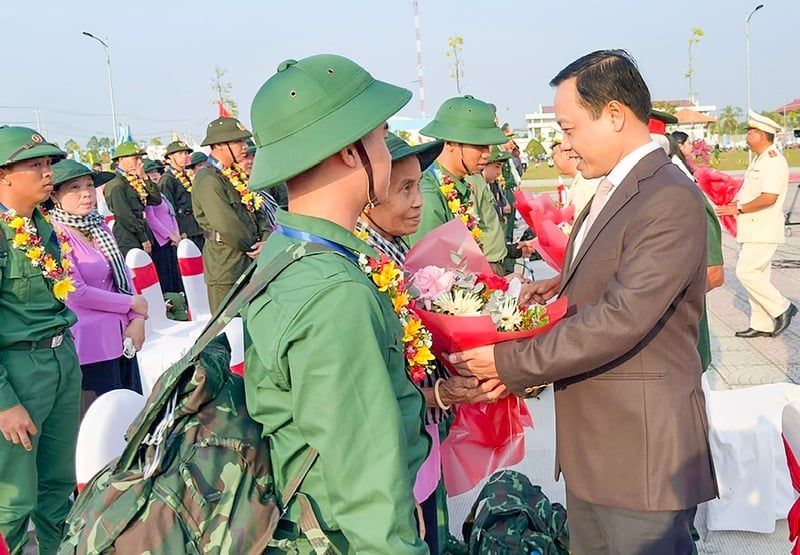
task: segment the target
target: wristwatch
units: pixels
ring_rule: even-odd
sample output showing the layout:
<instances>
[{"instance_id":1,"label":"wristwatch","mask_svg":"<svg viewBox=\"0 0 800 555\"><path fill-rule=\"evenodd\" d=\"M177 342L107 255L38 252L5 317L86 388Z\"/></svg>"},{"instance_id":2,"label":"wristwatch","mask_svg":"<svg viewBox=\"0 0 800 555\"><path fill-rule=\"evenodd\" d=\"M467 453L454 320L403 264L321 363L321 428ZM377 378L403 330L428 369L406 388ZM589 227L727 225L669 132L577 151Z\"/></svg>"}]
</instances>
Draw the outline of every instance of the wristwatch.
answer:
<instances>
[{"instance_id":1,"label":"wristwatch","mask_svg":"<svg viewBox=\"0 0 800 555\"><path fill-rule=\"evenodd\" d=\"M742 204L737 202L736 206L738 214L742 214L744 213L742 208Z\"/></svg>"}]
</instances>

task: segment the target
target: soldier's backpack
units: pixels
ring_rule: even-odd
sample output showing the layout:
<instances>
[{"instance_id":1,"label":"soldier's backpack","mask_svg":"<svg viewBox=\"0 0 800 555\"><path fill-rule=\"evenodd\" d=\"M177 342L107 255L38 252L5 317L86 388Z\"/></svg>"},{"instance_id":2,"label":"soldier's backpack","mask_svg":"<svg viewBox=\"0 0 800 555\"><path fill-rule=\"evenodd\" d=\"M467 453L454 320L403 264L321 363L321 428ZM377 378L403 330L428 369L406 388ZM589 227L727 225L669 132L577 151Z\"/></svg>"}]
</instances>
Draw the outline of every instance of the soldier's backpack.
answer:
<instances>
[{"instance_id":1,"label":"soldier's backpack","mask_svg":"<svg viewBox=\"0 0 800 555\"><path fill-rule=\"evenodd\" d=\"M533 486L525 475L511 470L503 470L492 475L481 491L466 519L462 529L465 541L469 546L469 553L475 555L514 555L518 554L555 555L569 555L569 540L566 509L559 503L551 503L539 486Z\"/></svg>"},{"instance_id":2,"label":"soldier's backpack","mask_svg":"<svg viewBox=\"0 0 800 555\"><path fill-rule=\"evenodd\" d=\"M331 250L308 243L285 253L249 278L252 270L242 277L189 352L160 376L145 406L128 429L126 450L92 479L79 496L67 519L64 539L59 550L59 555L108 553L161 555L190 554L260 554L267 548L285 507L297 495L302 511L301 530L323 554L329 545L310 509L310 503L296 491L318 454L310 449L302 467L278 500L273 486L268 441L261 437L262 426L249 417L245 403L243 379L229 371L230 349L225 336L216 337L237 313L287 267L301 257Z\"/></svg>"}]
</instances>

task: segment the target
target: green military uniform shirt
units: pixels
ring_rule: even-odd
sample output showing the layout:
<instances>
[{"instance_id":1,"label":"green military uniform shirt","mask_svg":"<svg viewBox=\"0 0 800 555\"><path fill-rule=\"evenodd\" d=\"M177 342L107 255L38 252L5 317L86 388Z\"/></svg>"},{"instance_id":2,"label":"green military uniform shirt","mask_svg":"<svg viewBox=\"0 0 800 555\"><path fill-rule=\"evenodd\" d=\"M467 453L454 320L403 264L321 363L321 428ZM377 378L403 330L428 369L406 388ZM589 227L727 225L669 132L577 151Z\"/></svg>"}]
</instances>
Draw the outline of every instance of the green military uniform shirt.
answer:
<instances>
[{"instance_id":1,"label":"green military uniform shirt","mask_svg":"<svg viewBox=\"0 0 800 555\"><path fill-rule=\"evenodd\" d=\"M65 331L77 321L76 315L63 303L55 298L51 289L51 282L44 277L40 269L32 265L21 249L13 249L11 242L15 234L6 224L0 224L3 229L6 245L0 252L0 312L3 316L0 320L0 353L8 346L22 341L31 342L39 341L55 336L61 331ZM53 228L36 208L33 214L33 224L38 231L47 252L60 261L60 248ZM4 410L18 404L20 400L8 382L8 370L0 359L0 410ZM15 369L26 371L30 369Z\"/></svg>"},{"instance_id":2,"label":"green military uniform shirt","mask_svg":"<svg viewBox=\"0 0 800 555\"><path fill-rule=\"evenodd\" d=\"M719 221L715 214L714 209L703 194L708 222L707 243L707 267L723 265L724 263L721 245L721 229ZM709 325L706 306L705 305L699 324L698 349L701 359L702 367L704 371L708 368L712 359L711 355Z\"/></svg>"},{"instance_id":3,"label":"green military uniform shirt","mask_svg":"<svg viewBox=\"0 0 800 555\"><path fill-rule=\"evenodd\" d=\"M335 251L302 259L288 267L248 308L244 322L253 346L247 349L245 381L247 405L251 416L263 425L263 433L269 440L277 491L281 492L296 474L310 446L320 454L299 489L310 498L323 529L339 550L349 553L428 553L418 535L412 490L417 472L429 452L430 440L423 428L424 399L406 373L402 328L387 295L380 292L354 261ZM351 251L378 258L376 253L349 231L331 222L277 210L277 224L314 234ZM270 235L258 263L261 267L301 241L277 232ZM297 501L289 506L288 520L297 524L301 518ZM298 532L285 532L292 540Z\"/></svg>"},{"instance_id":4,"label":"green military uniform shirt","mask_svg":"<svg viewBox=\"0 0 800 555\"><path fill-rule=\"evenodd\" d=\"M513 234L516 217L516 209L515 207L516 199L513 192L519 188L514 178L510 165L510 160L502 165L502 173L506 198L512 211L507 216L507 221L505 227L505 239L508 243L513 242Z\"/></svg>"},{"instance_id":5,"label":"green military uniform shirt","mask_svg":"<svg viewBox=\"0 0 800 555\"><path fill-rule=\"evenodd\" d=\"M442 184L437 174L441 176L448 175L452 181L461 198L467 199L471 198L470 186L463 180L457 178L436 161L430 168L423 172L420 187L423 197L423 204L420 224L417 232L407 237L407 242L412 246L433 229L453 219L454 217L440 188Z\"/></svg>"},{"instance_id":6,"label":"green military uniform shirt","mask_svg":"<svg viewBox=\"0 0 800 555\"><path fill-rule=\"evenodd\" d=\"M144 213L145 205L124 175L118 173L115 178L106 184L103 193L104 197L109 208L115 217L112 230L121 250L125 254L133 248L142 248L143 242L155 240ZM144 180L147 195L146 200L147 205L155 206L161 203L161 195L157 188L148 178Z\"/></svg>"},{"instance_id":7,"label":"green military uniform shirt","mask_svg":"<svg viewBox=\"0 0 800 555\"><path fill-rule=\"evenodd\" d=\"M251 212L241 201L241 197L221 171L210 164L197 172L193 181L192 202L195 218L202 229L208 232L203 249L205 280L208 285L233 284L244 272L252 261L246 253L252 250L252 245L266 238L269 232L268 223L261 211Z\"/></svg>"},{"instance_id":8,"label":"green military uniform shirt","mask_svg":"<svg viewBox=\"0 0 800 555\"><path fill-rule=\"evenodd\" d=\"M476 174L464 178L471 187L474 194L477 212L480 220L480 227L483 232L481 239L482 251L489 262L501 264L507 255L507 250L504 229L495 207L492 194L482 175Z\"/></svg>"},{"instance_id":9,"label":"green military uniform shirt","mask_svg":"<svg viewBox=\"0 0 800 555\"><path fill-rule=\"evenodd\" d=\"M159 181L158 186L162 193L174 208L180 232L186 234L187 237L202 235L202 231L193 214L192 199L191 193L186 189L178 178L168 169L162 176ZM188 181L189 176L185 176Z\"/></svg>"}]
</instances>

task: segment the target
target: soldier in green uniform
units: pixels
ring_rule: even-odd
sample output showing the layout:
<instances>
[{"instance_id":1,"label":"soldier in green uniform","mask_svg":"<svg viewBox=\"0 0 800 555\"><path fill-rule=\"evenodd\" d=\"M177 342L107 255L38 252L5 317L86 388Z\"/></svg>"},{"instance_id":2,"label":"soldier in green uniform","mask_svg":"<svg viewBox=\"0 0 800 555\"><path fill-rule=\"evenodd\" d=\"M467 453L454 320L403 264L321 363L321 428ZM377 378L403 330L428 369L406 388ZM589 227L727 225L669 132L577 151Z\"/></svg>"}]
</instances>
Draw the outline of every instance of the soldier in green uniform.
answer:
<instances>
[{"instance_id":1,"label":"soldier in green uniform","mask_svg":"<svg viewBox=\"0 0 800 555\"><path fill-rule=\"evenodd\" d=\"M199 152L192 152L189 161L185 166L185 170L190 179L193 180L196 172L198 171L207 165L208 156L205 153L197 151Z\"/></svg>"},{"instance_id":2,"label":"soldier in green uniform","mask_svg":"<svg viewBox=\"0 0 800 555\"><path fill-rule=\"evenodd\" d=\"M202 146L211 146L211 155L208 159L208 165L197 172L193 181L192 202L195 218L205 233L206 239L203 249L204 271L211 311L215 310L235 282L260 253L264 241L269 233L269 223L261 208L262 199L249 190L247 173L240 166L246 155L246 140L252 136L235 118L221 117L209 123Z\"/></svg>"},{"instance_id":3,"label":"soldier in green uniform","mask_svg":"<svg viewBox=\"0 0 800 555\"><path fill-rule=\"evenodd\" d=\"M155 239L148 223L144 216L145 206L161 204L161 194L145 174L142 159L146 153L131 142L119 144L112 158L116 163L116 177L106 184L103 193L106 203L115 217L112 231L123 254L134 248L141 248L150 255L152 252Z\"/></svg>"},{"instance_id":4,"label":"soldier in green uniform","mask_svg":"<svg viewBox=\"0 0 800 555\"><path fill-rule=\"evenodd\" d=\"M64 522L71 505L70 496L75 487L75 452L79 420L81 371L69 327L76 322L76 315L62 302L74 287L62 255L66 249L37 205L49 198L53 188L51 162L66 157L65 152L48 143L35 131L27 128L3 126L0 130L0 222L3 232L0 251L0 408L0 530L13 554L22 554L31 518L36 529L40 554L55 554L63 533Z\"/></svg>"},{"instance_id":5,"label":"soldier in green uniform","mask_svg":"<svg viewBox=\"0 0 800 555\"><path fill-rule=\"evenodd\" d=\"M172 205L174 209L180 232L193 241L202 250L204 243L203 233L194 216L192 205L192 181L186 172L186 166L190 161L192 149L183 141L174 141L167 145L165 158L168 165L167 170L157 183L162 193Z\"/></svg>"},{"instance_id":6,"label":"soldier in green uniform","mask_svg":"<svg viewBox=\"0 0 800 555\"><path fill-rule=\"evenodd\" d=\"M357 262L360 253L377 259L377 253L352 233L361 211L387 197L391 162L386 144L387 120L411 99L410 91L376 80L353 61L334 55L317 55L298 61L286 60L258 92L250 109L257 149L251 182L256 190L287 183L290 211L278 210L276 230L268 239L258 265L264 265L288 250L302 249L308 241L324 245L332 252L303 258L288 267L249 307L244 322L254 345L247 350L245 381L247 403L251 416L264 425L264 435L269 438L276 486L279 492L297 472L310 447L320 452L299 490L308 497L325 536L314 544L332 542L332 553L428 553L419 535L412 489L415 477L429 450L431 441L423 429L424 398L406 374L402 328L387 293L381 292ZM312 544L297 529L302 513L297 499L288 505L286 521L279 528L278 537L287 543L286 552L313 553Z\"/></svg>"},{"instance_id":7,"label":"soldier in green uniform","mask_svg":"<svg viewBox=\"0 0 800 555\"><path fill-rule=\"evenodd\" d=\"M479 173L489 159L490 145L503 144L508 140L496 125L494 111L490 105L471 96L450 98L442 104L432 121L420 130L421 134L446 141L444 149L433 165L424 172L420 185L424 199L421 222L418 231L408 238L412 245L434 228L457 217L462 220L479 243L483 241L484 230L471 186L464 178L469 175ZM499 256L493 251L494 241L490 237L490 256ZM494 261L489 257L489 262L502 262L504 255Z\"/></svg>"}]
</instances>

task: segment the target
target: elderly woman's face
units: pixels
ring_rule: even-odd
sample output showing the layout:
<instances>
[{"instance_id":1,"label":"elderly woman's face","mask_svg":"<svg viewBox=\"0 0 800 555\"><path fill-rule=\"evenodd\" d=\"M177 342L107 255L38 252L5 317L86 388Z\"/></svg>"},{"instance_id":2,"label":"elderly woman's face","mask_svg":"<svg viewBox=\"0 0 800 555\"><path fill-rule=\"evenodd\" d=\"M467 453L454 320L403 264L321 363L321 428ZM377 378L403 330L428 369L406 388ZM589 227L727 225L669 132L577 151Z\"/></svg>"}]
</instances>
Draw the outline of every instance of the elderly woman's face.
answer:
<instances>
[{"instance_id":1,"label":"elderly woman's face","mask_svg":"<svg viewBox=\"0 0 800 555\"><path fill-rule=\"evenodd\" d=\"M380 204L369 211L367 216L379 227L395 237L409 235L416 232L420 224L423 197L420 189L421 171L419 161L416 156L409 156L392 163L390 181L386 200L382 199Z\"/></svg>"},{"instance_id":2,"label":"elderly woman's face","mask_svg":"<svg viewBox=\"0 0 800 555\"><path fill-rule=\"evenodd\" d=\"M61 184L57 188L52 194L52 199L54 203L67 213L78 216L83 216L87 214L96 207L96 191L91 176L87 175L72 179Z\"/></svg>"}]
</instances>

